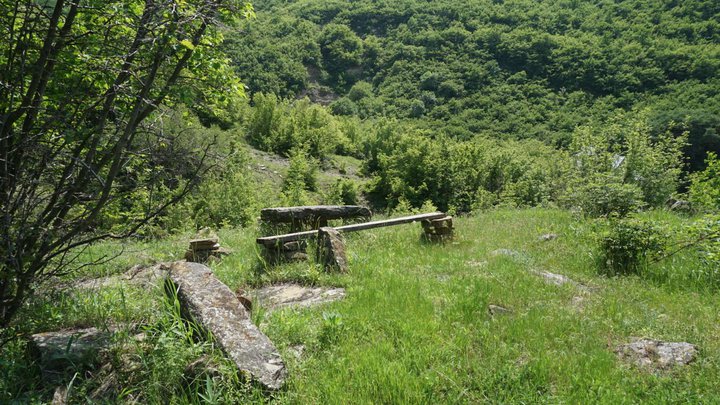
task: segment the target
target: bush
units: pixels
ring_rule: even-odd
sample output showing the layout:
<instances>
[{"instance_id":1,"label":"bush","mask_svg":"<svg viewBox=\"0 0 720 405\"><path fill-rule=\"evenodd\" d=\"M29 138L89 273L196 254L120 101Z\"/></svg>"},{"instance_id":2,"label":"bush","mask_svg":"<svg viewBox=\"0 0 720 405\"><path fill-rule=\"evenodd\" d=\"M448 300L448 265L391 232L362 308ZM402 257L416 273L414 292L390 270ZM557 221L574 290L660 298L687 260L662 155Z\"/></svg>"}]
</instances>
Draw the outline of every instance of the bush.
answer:
<instances>
[{"instance_id":1,"label":"bush","mask_svg":"<svg viewBox=\"0 0 720 405\"><path fill-rule=\"evenodd\" d=\"M620 220L613 220L610 224L610 229L600 237L600 273L611 276L634 274L639 274L647 264L650 257L661 252L664 246L664 236L659 228L650 223L634 219L624 219Z\"/></svg>"},{"instance_id":2,"label":"bush","mask_svg":"<svg viewBox=\"0 0 720 405\"><path fill-rule=\"evenodd\" d=\"M720 211L720 160L717 155L713 153L709 153L706 162L707 167L704 171L695 173L690 177L691 183L689 190L689 198L694 207L701 210L709 212L716 212Z\"/></svg>"},{"instance_id":3,"label":"bush","mask_svg":"<svg viewBox=\"0 0 720 405\"><path fill-rule=\"evenodd\" d=\"M333 186L327 199L327 203L333 204L352 205L357 205L359 200L359 192L357 184L353 180L347 179L337 179L336 183Z\"/></svg>"},{"instance_id":4,"label":"bush","mask_svg":"<svg viewBox=\"0 0 720 405\"><path fill-rule=\"evenodd\" d=\"M291 188L296 187L309 191L317 191L317 162L304 151L300 149L296 149L291 152L289 168L283 181L283 192Z\"/></svg>"},{"instance_id":5,"label":"bush","mask_svg":"<svg viewBox=\"0 0 720 405\"><path fill-rule=\"evenodd\" d=\"M587 179L585 183L577 186L572 196L575 206L580 209L582 214L591 217L603 217L614 216L623 217L638 210L644 206L642 199L642 192L639 187L633 184L626 184L611 174L601 174L592 179Z\"/></svg>"},{"instance_id":6,"label":"bush","mask_svg":"<svg viewBox=\"0 0 720 405\"><path fill-rule=\"evenodd\" d=\"M249 142L259 149L289 156L292 149L299 148L305 148L311 156L322 160L327 158L329 154L345 150L352 149L347 145L351 142L345 137L336 118L322 106L314 104L307 99L299 100L291 103L271 95L256 94L254 99L255 105L247 125L247 135Z\"/></svg>"},{"instance_id":7,"label":"bush","mask_svg":"<svg viewBox=\"0 0 720 405\"><path fill-rule=\"evenodd\" d=\"M613 213L623 215L645 206L659 207L677 190L682 164L682 148L685 144L686 136L675 137L669 133L652 138L645 113L629 118L621 115L601 125L577 128L573 136L571 150L575 163L565 202L570 206L579 207L586 215L595 216L609 215Z\"/></svg>"},{"instance_id":8,"label":"bush","mask_svg":"<svg viewBox=\"0 0 720 405\"><path fill-rule=\"evenodd\" d=\"M708 270L712 281L716 283L720 280L720 215L707 215L691 224L687 229L691 242L685 244L695 248L699 254L701 261Z\"/></svg>"},{"instance_id":9,"label":"bush","mask_svg":"<svg viewBox=\"0 0 720 405\"><path fill-rule=\"evenodd\" d=\"M259 185L247 169L249 157L246 151L238 147L233 147L232 152L223 159L223 163L216 167L202 182L196 190L182 201L169 209L160 226L155 228L155 231L173 231L204 228L209 227L215 229L228 226L232 227L246 226L254 221L261 204L267 204L267 201L259 201L257 197Z\"/></svg>"}]
</instances>

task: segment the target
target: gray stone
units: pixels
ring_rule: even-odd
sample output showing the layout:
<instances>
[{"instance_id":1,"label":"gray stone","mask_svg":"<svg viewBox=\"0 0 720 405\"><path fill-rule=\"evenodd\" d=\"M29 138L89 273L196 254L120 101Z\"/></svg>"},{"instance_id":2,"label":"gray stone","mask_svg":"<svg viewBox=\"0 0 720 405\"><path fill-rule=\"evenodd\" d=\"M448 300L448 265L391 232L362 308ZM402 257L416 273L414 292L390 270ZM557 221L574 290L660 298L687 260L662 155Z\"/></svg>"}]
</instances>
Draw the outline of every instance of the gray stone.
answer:
<instances>
[{"instance_id":1,"label":"gray stone","mask_svg":"<svg viewBox=\"0 0 720 405\"><path fill-rule=\"evenodd\" d=\"M288 351L295 359L299 361L302 360L303 355L305 351L305 346L301 344L299 344L288 347Z\"/></svg>"},{"instance_id":2,"label":"gray stone","mask_svg":"<svg viewBox=\"0 0 720 405\"><path fill-rule=\"evenodd\" d=\"M216 237L211 237L213 238L194 239L189 242L189 248L192 250L212 250L216 249L220 247L219 243L219 239Z\"/></svg>"},{"instance_id":3,"label":"gray stone","mask_svg":"<svg viewBox=\"0 0 720 405\"><path fill-rule=\"evenodd\" d=\"M101 355L106 351L115 330L102 330L95 328L78 329L38 333L31 336L27 346L31 355L37 359L43 373L48 379L61 374L68 369L80 370L94 366L98 361Z\"/></svg>"},{"instance_id":4,"label":"gray stone","mask_svg":"<svg viewBox=\"0 0 720 405\"><path fill-rule=\"evenodd\" d=\"M451 216L445 216L445 217L434 219L428 219L421 221L421 223L423 230L423 236L426 241L433 242L445 242L453 239L454 234L453 221Z\"/></svg>"},{"instance_id":5,"label":"gray stone","mask_svg":"<svg viewBox=\"0 0 720 405\"><path fill-rule=\"evenodd\" d=\"M668 369L673 367L686 365L695 360L697 353L697 346L686 342L667 342L651 339L636 339L630 343L618 346L615 351L618 356L622 359L640 367L655 369Z\"/></svg>"},{"instance_id":6,"label":"gray stone","mask_svg":"<svg viewBox=\"0 0 720 405\"><path fill-rule=\"evenodd\" d=\"M223 257L231 254L231 250L217 246L210 249L188 249L185 254L184 259L190 262L202 263L206 263L214 261L219 260Z\"/></svg>"},{"instance_id":7,"label":"gray stone","mask_svg":"<svg viewBox=\"0 0 720 405\"><path fill-rule=\"evenodd\" d=\"M496 249L489 254L494 257L501 256L505 256L509 257L518 262L526 264L530 261L526 254L510 249L501 248L503 249Z\"/></svg>"},{"instance_id":8,"label":"gray stone","mask_svg":"<svg viewBox=\"0 0 720 405\"><path fill-rule=\"evenodd\" d=\"M541 277L550 284L553 284L558 286L562 286L568 284L575 286L579 284L578 283L566 276L542 270L535 270L534 273Z\"/></svg>"},{"instance_id":9,"label":"gray stone","mask_svg":"<svg viewBox=\"0 0 720 405\"><path fill-rule=\"evenodd\" d=\"M298 222L314 224L336 219L363 218L369 218L373 215L368 208L360 206L326 206L306 206L286 207L268 208L261 210L261 220L270 223L291 223Z\"/></svg>"},{"instance_id":10,"label":"gray stone","mask_svg":"<svg viewBox=\"0 0 720 405\"><path fill-rule=\"evenodd\" d=\"M507 315L512 313L513 311L510 309L500 306L491 304L489 305L488 306L488 312L489 312L491 316L502 315Z\"/></svg>"},{"instance_id":11,"label":"gray stone","mask_svg":"<svg viewBox=\"0 0 720 405\"><path fill-rule=\"evenodd\" d=\"M566 276L561 274L558 274L543 270L532 270L533 273L539 276L544 279L547 283L559 286L569 285L577 288L585 292L590 293L594 292L598 290L598 288L585 285L573 280Z\"/></svg>"},{"instance_id":12,"label":"gray stone","mask_svg":"<svg viewBox=\"0 0 720 405\"><path fill-rule=\"evenodd\" d=\"M177 293L184 315L190 318L212 335L217 344L236 365L241 372L248 375L267 389L274 390L281 388L287 375L286 367L273 343L252 323L248 313L229 288L217 279L209 268L201 264L185 262L177 262L172 265L169 278L177 289Z\"/></svg>"},{"instance_id":13,"label":"gray stone","mask_svg":"<svg viewBox=\"0 0 720 405\"><path fill-rule=\"evenodd\" d=\"M547 234L541 235L539 238L540 241L550 241L554 240L558 238L558 235L553 233L549 233Z\"/></svg>"},{"instance_id":14,"label":"gray stone","mask_svg":"<svg viewBox=\"0 0 720 405\"><path fill-rule=\"evenodd\" d=\"M670 207L670 211L677 211L688 212L692 211L692 204L688 201L678 200L673 203Z\"/></svg>"},{"instance_id":15,"label":"gray stone","mask_svg":"<svg viewBox=\"0 0 720 405\"><path fill-rule=\"evenodd\" d=\"M326 270L331 269L335 269L341 272L348 272L348 267L344 242L339 232L333 228L327 227L318 229L317 254L318 260L324 265Z\"/></svg>"},{"instance_id":16,"label":"gray stone","mask_svg":"<svg viewBox=\"0 0 720 405\"><path fill-rule=\"evenodd\" d=\"M68 400L68 388L65 386L58 386L54 391L53 398L51 402L51 405L63 405L67 404Z\"/></svg>"},{"instance_id":17,"label":"gray stone","mask_svg":"<svg viewBox=\"0 0 720 405\"><path fill-rule=\"evenodd\" d=\"M159 280L164 279L167 275L169 268L168 263L161 263L151 266L146 266L136 265L123 274L99 278L77 281L59 288L60 290L69 289L92 290L119 286L125 284L136 285L142 287L151 287L157 285Z\"/></svg>"},{"instance_id":18,"label":"gray stone","mask_svg":"<svg viewBox=\"0 0 720 405\"><path fill-rule=\"evenodd\" d=\"M254 297L253 301L257 302L259 305L269 311L286 307L296 307L300 308L313 306L339 300L344 298L346 294L344 288L312 287L307 287L295 284L282 284L266 287L247 293L248 297Z\"/></svg>"}]
</instances>

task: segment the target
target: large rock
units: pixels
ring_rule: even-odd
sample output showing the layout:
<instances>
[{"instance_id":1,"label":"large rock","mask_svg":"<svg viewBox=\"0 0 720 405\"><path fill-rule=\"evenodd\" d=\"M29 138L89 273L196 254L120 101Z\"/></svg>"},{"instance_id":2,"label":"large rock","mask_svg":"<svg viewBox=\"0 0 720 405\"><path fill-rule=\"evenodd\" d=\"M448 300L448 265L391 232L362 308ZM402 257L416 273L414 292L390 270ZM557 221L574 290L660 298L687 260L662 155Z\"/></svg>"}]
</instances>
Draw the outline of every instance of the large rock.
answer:
<instances>
[{"instance_id":1,"label":"large rock","mask_svg":"<svg viewBox=\"0 0 720 405\"><path fill-rule=\"evenodd\" d=\"M248 374L252 379L268 389L275 390L281 388L284 383L287 373L285 365L273 343L253 324L247 311L229 288L217 279L209 268L201 264L185 262L175 262L170 269L170 279L176 288L183 313L212 335L219 346L244 374Z\"/></svg>"},{"instance_id":2,"label":"large rock","mask_svg":"<svg viewBox=\"0 0 720 405\"><path fill-rule=\"evenodd\" d=\"M272 310L287 307L308 307L339 300L345 297L345 290L341 288L315 287L308 287L295 284L283 284L279 285L270 286L246 293L244 296L254 301L267 310Z\"/></svg>"},{"instance_id":3,"label":"large rock","mask_svg":"<svg viewBox=\"0 0 720 405\"><path fill-rule=\"evenodd\" d=\"M695 345L685 342L667 342L651 339L637 339L630 343L618 346L615 351L620 358L635 364L640 367L655 369L667 369L688 364L694 360L697 354L697 349Z\"/></svg>"},{"instance_id":4,"label":"large rock","mask_svg":"<svg viewBox=\"0 0 720 405\"><path fill-rule=\"evenodd\" d=\"M333 228L327 227L323 227L318 230L317 252L317 259L324 265L326 269L335 269L341 272L348 272L348 267L345 249L345 245L341 235L338 231Z\"/></svg>"}]
</instances>

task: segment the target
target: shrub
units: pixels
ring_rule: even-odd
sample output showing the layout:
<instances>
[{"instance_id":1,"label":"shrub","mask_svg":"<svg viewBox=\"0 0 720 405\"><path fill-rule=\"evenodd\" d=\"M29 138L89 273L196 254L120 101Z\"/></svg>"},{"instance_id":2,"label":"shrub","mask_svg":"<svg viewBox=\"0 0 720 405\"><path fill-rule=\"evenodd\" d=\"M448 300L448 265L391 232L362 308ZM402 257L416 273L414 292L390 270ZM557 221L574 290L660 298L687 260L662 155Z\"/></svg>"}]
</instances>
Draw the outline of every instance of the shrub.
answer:
<instances>
[{"instance_id":1,"label":"shrub","mask_svg":"<svg viewBox=\"0 0 720 405\"><path fill-rule=\"evenodd\" d=\"M587 179L585 183L577 186L573 194L574 204L585 215L591 217L599 217L616 216L623 217L643 207L642 192L639 187L633 184L626 184L611 174L601 174L592 179Z\"/></svg>"},{"instance_id":2,"label":"shrub","mask_svg":"<svg viewBox=\"0 0 720 405\"><path fill-rule=\"evenodd\" d=\"M709 271L711 276L711 280L717 283L720 279L720 215L708 215L692 223L687 229L691 241L685 244L696 248L700 256L700 259Z\"/></svg>"},{"instance_id":3,"label":"shrub","mask_svg":"<svg viewBox=\"0 0 720 405\"><path fill-rule=\"evenodd\" d=\"M298 187L304 190L313 191L317 191L317 162L304 151L300 149L294 149L290 155L290 162L289 167L283 182L283 192L291 188Z\"/></svg>"},{"instance_id":4,"label":"shrub","mask_svg":"<svg viewBox=\"0 0 720 405\"><path fill-rule=\"evenodd\" d=\"M660 229L652 224L635 219L621 219L610 222L610 229L601 236L600 245L600 270L602 274L613 276L618 275L639 274L644 266L648 264L648 258L661 252L664 246L664 237Z\"/></svg>"},{"instance_id":5,"label":"shrub","mask_svg":"<svg viewBox=\"0 0 720 405\"><path fill-rule=\"evenodd\" d=\"M227 226L246 226L254 220L261 203L268 203L257 199L259 185L247 169L250 158L244 149L233 147L231 153L225 156L222 163L217 166L203 181L195 191L178 204L170 208L160 227L153 228L156 232L162 231L174 231L210 227L215 229Z\"/></svg>"},{"instance_id":6,"label":"shrub","mask_svg":"<svg viewBox=\"0 0 720 405\"><path fill-rule=\"evenodd\" d=\"M571 150L575 164L565 201L568 205L581 208L586 215L595 216L608 215L612 213L624 215L643 206L657 207L663 204L677 189L682 165L682 148L685 144L686 136L675 137L669 133L652 138L645 113L635 117L627 118L621 115L603 125L582 127L577 129L573 135Z\"/></svg>"},{"instance_id":7,"label":"shrub","mask_svg":"<svg viewBox=\"0 0 720 405\"><path fill-rule=\"evenodd\" d=\"M332 192L335 202L346 205L356 205L359 200L359 192L357 184L353 180L345 179L338 179L334 185Z\"/></svg>"},{"instance_id":8,"label":"shrub","mask_svg":"<svg viewBox=\"0 0 720 405\"><path fill-rule=\"evenodd\" d=\"M695 173L690 177L691 183L689 190L689 198L695 208L705 211L712 212L720 211L720 160L717 155L713 153L709 153L706 162L707 167L704 171Z\"/></svg>"}]
</instances>

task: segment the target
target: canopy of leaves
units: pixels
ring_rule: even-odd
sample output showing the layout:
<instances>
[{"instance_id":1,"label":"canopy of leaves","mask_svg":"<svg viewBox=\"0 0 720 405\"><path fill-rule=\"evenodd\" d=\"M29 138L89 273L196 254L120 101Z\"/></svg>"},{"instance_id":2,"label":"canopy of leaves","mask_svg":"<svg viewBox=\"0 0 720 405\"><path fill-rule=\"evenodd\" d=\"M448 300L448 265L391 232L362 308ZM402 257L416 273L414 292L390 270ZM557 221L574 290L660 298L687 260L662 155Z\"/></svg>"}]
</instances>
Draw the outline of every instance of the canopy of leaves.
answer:
<instances>
[{"instance_id":1,"label":"canopy of leaves","mask_svg":"<svg viewBox=\"0 0 720 405\"><path fill-rule=\"evenodd\" d=\"M649 108L653 136L671 129L677 135L689 130L688 162L692 170L702 169L706 151L720 152L720 96L720 3L711 0L667 1L630 0L622 1L515 0L511 1L482 0L467 2L448 0L433 1L311 0L281 1L257 1L258 19L245 23L238 35L249 35L255 40L230 42L227 48L240 75L246 78L251 92L274 93L286 98L318 84L332 86L341 97L333 106L334 113L363 117L386 116L414 121L454 138L467 139L477 136L506 139L537 139L557 146L568 146L575 127L603 120L617 109ZM360 81L362 88L352 86Z\"/></svg>"}]
</instances>

